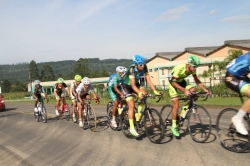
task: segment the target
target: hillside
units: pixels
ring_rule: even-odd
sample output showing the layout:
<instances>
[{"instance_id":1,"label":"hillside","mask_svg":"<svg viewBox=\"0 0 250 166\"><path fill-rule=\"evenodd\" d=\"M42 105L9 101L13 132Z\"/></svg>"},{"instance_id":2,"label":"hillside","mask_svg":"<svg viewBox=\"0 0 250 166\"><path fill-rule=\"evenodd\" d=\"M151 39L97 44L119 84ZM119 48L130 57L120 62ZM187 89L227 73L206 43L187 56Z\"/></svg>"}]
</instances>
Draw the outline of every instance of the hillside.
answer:
<instances>
[{"instance_id":1,"label":"hillside","mask_svg":"<svg viewBox=\"0 0 250 166\"><path fill-rule=\"evenodd\" d=\"M0 65L0 81L4 81L2 80L7 79L10 81L16 81L18 80L24 82L28 82L28 72L27 70L29 66L29 63L21 63L17 64L5 65ZM95 70L96 71L104 69L105 70L110 73L114 72L116 67L119 66L125 66L127 67L132 64L132 60L126 59L107 59L101 60L98 58L89 58L88 60L88 64L91 70ZM60 75L58 74L66 75L72 73L74 69L76 61L72 60L67 60L63 61L49 62L45 62L37 63L40 72L43 65L48 64L51 66L55 75Z\"/></svg>"}]
</instances>

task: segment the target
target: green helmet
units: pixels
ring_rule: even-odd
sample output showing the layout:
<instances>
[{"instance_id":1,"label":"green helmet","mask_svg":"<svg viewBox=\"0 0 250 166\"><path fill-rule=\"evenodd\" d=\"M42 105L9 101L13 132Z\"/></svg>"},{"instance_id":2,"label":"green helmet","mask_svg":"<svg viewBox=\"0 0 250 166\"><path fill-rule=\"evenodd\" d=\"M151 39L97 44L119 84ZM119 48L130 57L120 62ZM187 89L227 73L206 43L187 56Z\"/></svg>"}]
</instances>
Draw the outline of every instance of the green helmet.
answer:
<instances>
[{"instance_id":1,"label":"green helmet","mask_svg":"<svg viewBox=\"0 0 250 166\"><path fill-rule=\"evenodd\" d=\"M82 79L83 78L79 75L75 75L74 79L76 80L74 81L80 82Z\"/></svg>"},{"instance_id":2,"label":"green helmet","mask_svg":"<svg viewBox=\"0 0 250 166\"><path fill-rule=\"evenodd\" d=\"M64 81L64 79L62 78L58 78L57 82L58 80L58 83L63 83Z\"/></svg>"},{"instance_id":3,"label":"green helmet","mask_svg":"<svg viewBox=\"0 0 250 166\"><path fill-rule=\"evenodd\" d=\"M200 59L198 57L194 56L189 56L188 58L188 62L191 66L198 67L200 64Z\"/></svg>"}]
</instances>

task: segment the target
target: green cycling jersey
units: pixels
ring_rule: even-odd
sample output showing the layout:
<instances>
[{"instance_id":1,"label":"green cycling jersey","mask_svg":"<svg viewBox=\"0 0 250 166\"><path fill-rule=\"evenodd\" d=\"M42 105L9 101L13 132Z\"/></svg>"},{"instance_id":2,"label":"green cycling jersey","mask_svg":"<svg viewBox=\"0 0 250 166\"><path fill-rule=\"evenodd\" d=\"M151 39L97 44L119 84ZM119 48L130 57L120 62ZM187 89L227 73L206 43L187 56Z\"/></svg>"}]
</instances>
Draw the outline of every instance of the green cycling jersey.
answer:
<instances>
[{"instance_id":1,"label":"green cycling jersey","mask_svg":"<svg viewBox=\"0 0 250 166\"><path fill-rule=\"evenodd\" d=\"M194 75L196 75L196 71L191 73L188 73L187 75L186 69L186 65L188 64L181 64L176 66L172 69L171 74L173 78L171 81L177 82L181 82L187 77L191 74Z\"/></svg>"}]
</instances>

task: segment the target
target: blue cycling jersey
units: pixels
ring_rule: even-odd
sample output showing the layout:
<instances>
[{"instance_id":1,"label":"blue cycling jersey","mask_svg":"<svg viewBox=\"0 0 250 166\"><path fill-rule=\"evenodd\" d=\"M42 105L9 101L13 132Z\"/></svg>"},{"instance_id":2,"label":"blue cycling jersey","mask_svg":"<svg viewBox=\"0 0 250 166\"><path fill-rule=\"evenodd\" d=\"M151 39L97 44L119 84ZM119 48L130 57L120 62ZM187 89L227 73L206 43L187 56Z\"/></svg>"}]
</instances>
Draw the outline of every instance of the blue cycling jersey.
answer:
<instances>
[{"instance_id":1,"label":"blue cycling jersey","mask_svg":"<svg viewBox=\"0 0 250 166\"><path fill-rule=\"evenodd\" d=\"M245 54L244 54L237 58L233 60L228 64L226 68L227 68L227 71L236 76L244 78L244 77L248 77L247 76L250 72L250 52L249 52Z\"/></svg>"},{"instance_id":2,"label":"blue cycling jersey","mask_svg":"<svg viewBox=\"0 0 250 166\"><path fill-rule=\"evenodd\" d=\"M110 82L117 73L112 73L109 78L108 81L109 84Z\"/></svg>"}]
</instances>

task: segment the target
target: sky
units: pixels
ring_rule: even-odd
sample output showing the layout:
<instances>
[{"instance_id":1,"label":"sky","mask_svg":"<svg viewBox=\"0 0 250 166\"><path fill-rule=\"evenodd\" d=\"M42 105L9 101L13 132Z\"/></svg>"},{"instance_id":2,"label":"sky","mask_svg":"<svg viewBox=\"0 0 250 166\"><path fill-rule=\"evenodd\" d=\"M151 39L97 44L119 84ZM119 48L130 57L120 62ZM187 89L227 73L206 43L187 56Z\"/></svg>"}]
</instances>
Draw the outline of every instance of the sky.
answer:
<instances>
[{"instance_id":1,"label":"sky","mask_svg":"<svg viewBox=\"0 0 250 166\"><path fill-rule=\"evenodd\" d=\"M121 59L132 59L133 55L139 54L147 58L152 58L156 52L182 52L185 48L190 47L222 46L226 40L239 40L250 39L250 1L244 0L174 0L70 0L0 0L0 64L7 64L28 63L33 60L37 63L44 62L68 60L77 60L80 58Z\"/></svg>"}]
</instances>

